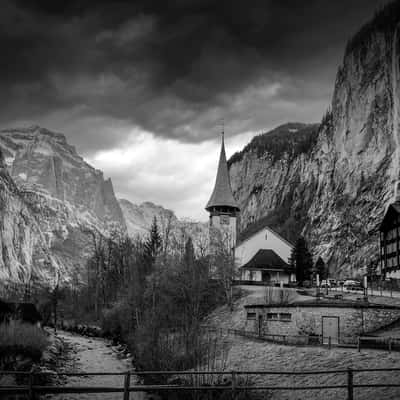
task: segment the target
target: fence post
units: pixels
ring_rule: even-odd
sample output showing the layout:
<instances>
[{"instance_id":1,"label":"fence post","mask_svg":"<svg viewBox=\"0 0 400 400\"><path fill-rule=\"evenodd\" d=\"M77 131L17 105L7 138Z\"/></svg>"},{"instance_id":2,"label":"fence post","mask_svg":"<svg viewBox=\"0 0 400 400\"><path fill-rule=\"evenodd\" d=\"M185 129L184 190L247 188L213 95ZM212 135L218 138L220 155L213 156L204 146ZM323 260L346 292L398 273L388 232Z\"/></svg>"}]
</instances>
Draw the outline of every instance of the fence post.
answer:
<instances>
[{"instance_id":1,"label":"fence post","mask_svg":"<svg viewBox=\"0 0 400 400\"><path fill-rule=\"evenodd\" d=\"M392 339L393 338L389 337L388 342L388 349L389 353L391 352L392 348Z\"/></svg>"},{"instance_id":2,"label":"fence post","mask_svg":"<svg viewBox=\"0 0 400 400\"><path fill-rule=\"evenodd\" d=\"M236 391L236 375L234 371L231 371L231 399L234 400L236 396L235 397Z\"/></svg>"},{"instance_id":3,"label":"fence post","mask_svg":"<svg viewBox=\"0 0 400 400\"><path fill-rule=\"evenodd\" d=\"M130 388L130 371L127 371L125 375L124 382L124 387L123 400L129 400L130 394L129 390Z\"/></svg>"},{"instance_id":4,"label":"fence post","mask_svg":"<svg viewBox=\"0 0 400 400\"><path fill-rule=\"evenodd\" d=\"M331 349L331 336L329 336L328 339L328 348Z\"/></svg>"},{"instance_id":5,"label":"fence post","mask_svg":"<svg viewBox=\"0 0 400 400\"><path fill-rule=\"evenodd\" d=\"M361 339L360 341L360 336L358 336L357 344L358 352L360 352L361 348L361 343L360 345Z\"/></svg>"},{"instance_id":6,"label":"fence post","mask_svg":"<svg viewBox=\"0 0 400 400\"><path fill-rule=\"evenodd\" d=\"M28 399L30 400L34 400L34 393L33 389L34 379L34 371L33 367L30 371L29 376L29 381L28 386L29 384L28 391Z\"/></svg>"},{"instance_id":7,"label":"fence post","mask_svg":"<svg viewBox=\"0 0 400 400\"><path fill-rule=\"evenodd\" d=\"M348 395L347 400L353 400L353 370L350 368L348 368L347 377L347 383Z\"/></svg>"}]
</instances>

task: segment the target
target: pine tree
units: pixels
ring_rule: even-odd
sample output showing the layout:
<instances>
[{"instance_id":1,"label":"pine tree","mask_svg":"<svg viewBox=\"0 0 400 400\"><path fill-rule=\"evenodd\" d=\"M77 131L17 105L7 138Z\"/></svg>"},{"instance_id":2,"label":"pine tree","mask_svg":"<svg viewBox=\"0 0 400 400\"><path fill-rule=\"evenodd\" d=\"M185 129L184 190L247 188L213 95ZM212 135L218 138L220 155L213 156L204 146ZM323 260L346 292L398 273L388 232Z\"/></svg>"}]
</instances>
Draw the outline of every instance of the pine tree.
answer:
<instances>
[{"instance_id":1,"label":"pine tree","mask_svg":"<svg viewBox=\"0 0 400 400\"><path fill-rule=\"evenodd\" d=\"M315 275L319 274L319 276L320 280L327 279L327 271L326 266L322 258L320 257L319 257L315 264L315 269L314 267Z\"/></svg>"},{"instance_id":2,"label":"pine tree","mask_svg":"<svg viewBox=\"0 0 400 400\"><path fill-rule=\"evenodd\" d=\"M302 237L299 237L294 248L293 248L290 260L290 264L295 268L296 274L296 278L297 282L301 285L306 281L311 279L312 271L313 267L312 256L308 248L306 240Z\"/></svg>"},{"instance_id":3,"label":"pine tree","mask_svg":"<svg viewBox=\"0 0 400 400\"><path fill-rule=\"evenodd\" d=\"M162 248L162 238L160 234L157 222L157 218L154 216L152 224L150 230L149 238L147 240L144 245L144 259L146 268L146 272L148 273L152 272L156 259Z\"/></svg>"}]
</instances>

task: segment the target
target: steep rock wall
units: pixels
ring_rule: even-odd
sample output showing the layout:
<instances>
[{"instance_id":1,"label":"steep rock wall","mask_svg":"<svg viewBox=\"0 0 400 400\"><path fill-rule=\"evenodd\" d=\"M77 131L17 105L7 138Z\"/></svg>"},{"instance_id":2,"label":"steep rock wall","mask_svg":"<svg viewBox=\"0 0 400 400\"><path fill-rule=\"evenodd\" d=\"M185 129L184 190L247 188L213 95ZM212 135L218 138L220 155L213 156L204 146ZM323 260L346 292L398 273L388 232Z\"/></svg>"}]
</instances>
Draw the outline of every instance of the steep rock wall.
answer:
<instances>
[{"instance_id":1,"label":"steep rock wall","mask_svg":"<svg viewBox=\"0 0 400 400\"><path fill-rule=\"evenodd\" d=\"M318 131L317 139L309 151L293 155L288 151L274 157L274 149L266 149L262 155L256 153L251 148L245 149L239 159L232 157L230 171L233 188L242 208L241 229L254 222L263 220L289 239L293 239L300 231L309 239L315 256L321 256L329 265L331 273L340 276L349 276L364 272L367 264L377 259L379 250L378 227L387 207L394 199L394 183L399 177L400 150L399 117L399 41L398 26L400 19L400 1L385 8L348 43L343 61L337 74L331 108L324 117Z\"/></svg>"}]
</instances>

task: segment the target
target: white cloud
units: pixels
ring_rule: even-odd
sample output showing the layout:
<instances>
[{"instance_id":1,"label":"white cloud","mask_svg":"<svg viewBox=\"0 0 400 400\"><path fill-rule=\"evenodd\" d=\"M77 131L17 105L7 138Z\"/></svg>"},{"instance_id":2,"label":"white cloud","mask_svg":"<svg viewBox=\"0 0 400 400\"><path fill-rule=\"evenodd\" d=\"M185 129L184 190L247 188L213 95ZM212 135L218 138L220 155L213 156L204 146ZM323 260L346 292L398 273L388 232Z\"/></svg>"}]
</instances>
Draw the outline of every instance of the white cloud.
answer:
<instances>
[{"instance_id":1,"label":"white cloud","mask_svg":"<svg viewBox=\"0 0 400 400\"><path fill-rule=\"evenodd\" d=\"M124 146L98 152L86 158L89 163L104 171L105 175L112 178L117 196L125 198L135 203L150 201L171 209L180 217L187 217L198 220L206 220L208 215L204 208L213 188L219 155L220 147L220 137L216 140L210 140L195 144L191 143L183 143L177 140L161 138L140 129L132 129L127 136ZM226 137L226 147L228 157L243 147L255 133L248 132L234 137Z\"/></svg>"}]
</instances>

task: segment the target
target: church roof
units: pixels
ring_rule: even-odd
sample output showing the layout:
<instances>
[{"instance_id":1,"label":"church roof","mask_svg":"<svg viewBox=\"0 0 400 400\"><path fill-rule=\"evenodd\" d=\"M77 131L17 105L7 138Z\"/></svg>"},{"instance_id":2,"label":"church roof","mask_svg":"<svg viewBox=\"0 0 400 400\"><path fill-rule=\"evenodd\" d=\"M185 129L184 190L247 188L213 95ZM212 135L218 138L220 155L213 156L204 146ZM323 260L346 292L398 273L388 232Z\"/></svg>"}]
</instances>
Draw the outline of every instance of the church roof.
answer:
<instances>
[{"instance_id":1,"label":"church roof","mask_svg":"<svg viewBox=\"0 0 400 400\"><path fill-rule=\"evenodd\" d=\"M278 269L285 270L291 267L278 255L273 250L269 249L261 249L245 264L240 268L247 269Z\"/></svg>"},{"instance_id":2,"label":"church roof","mask_svg":"<svg viewBox=\"0 0 400 400\"><path fill-rule=\"evenodd\" d=\"M210 198L206 206L206 210L210 211L214 207L223 206L235 208L238 212L240 209L236 201L233 196L228 169L225 150L224 141L224 137L222 134L222 142L219 162L217 174L214 189Z\"/></svg>"}]
</instances>

